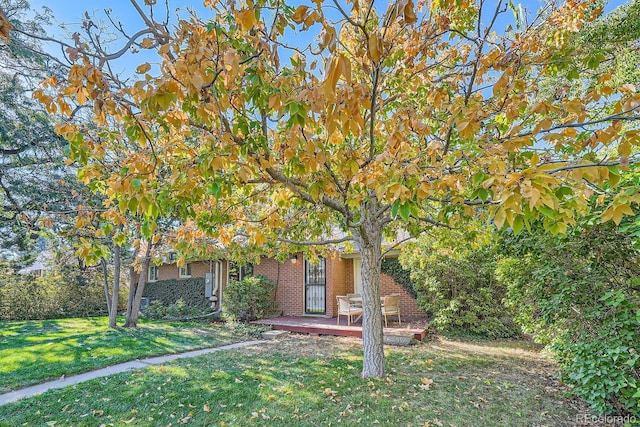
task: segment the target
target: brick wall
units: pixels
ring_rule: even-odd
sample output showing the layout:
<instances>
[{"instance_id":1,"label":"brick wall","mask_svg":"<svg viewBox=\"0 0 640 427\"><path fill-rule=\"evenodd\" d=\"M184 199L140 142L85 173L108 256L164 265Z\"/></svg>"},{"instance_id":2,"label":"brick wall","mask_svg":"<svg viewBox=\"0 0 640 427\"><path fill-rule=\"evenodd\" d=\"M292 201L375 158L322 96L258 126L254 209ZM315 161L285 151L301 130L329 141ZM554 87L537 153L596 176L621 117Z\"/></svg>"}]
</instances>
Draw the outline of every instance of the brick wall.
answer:
<instances>
[{"instance_id":1,"label":"brick wall","mask_svg":"<svg viewBox=\"0 0 640 427\"><path fill-rule=\"evenodd\" d=\"M326 303L326 315L329 317L333 317L337 315L337 304L336 295L344 295L347 293L346 274L347 269L346 265L348 260L344 260L338 256L330 257L326 258L327 274Z\"/></svg>"},{"instance_id":2,"label":"brick wall","mask_svg":"<svg viewBox=\"0 0 640 427\"><path fill-rule=\"evenodd\" d=\"M267 276L276 283L276 301L278 304L278 311L286 315L300 315L304 314L304 264L302 254L298 254L298 258L295 264L289 260L282 262L269 258L262 258L259 263L254 265L254 274L261 274Z\"/></svg>"},{"instance_id":3,"label":"brick wall","mask_svg":"<svg viewBox=\"0 0 640 427\"><path fill-rule=\"evenodd\" d=\"M177 264L163 264L158 267L158 280L162 280L179 279L179 272ZM191 277L194 278L201 277L205 277L205 274L209 272L209 261L197 261L190 263L191 267ZM223 277L227 277L224 274Z\"/></svg>"}]
</instances>

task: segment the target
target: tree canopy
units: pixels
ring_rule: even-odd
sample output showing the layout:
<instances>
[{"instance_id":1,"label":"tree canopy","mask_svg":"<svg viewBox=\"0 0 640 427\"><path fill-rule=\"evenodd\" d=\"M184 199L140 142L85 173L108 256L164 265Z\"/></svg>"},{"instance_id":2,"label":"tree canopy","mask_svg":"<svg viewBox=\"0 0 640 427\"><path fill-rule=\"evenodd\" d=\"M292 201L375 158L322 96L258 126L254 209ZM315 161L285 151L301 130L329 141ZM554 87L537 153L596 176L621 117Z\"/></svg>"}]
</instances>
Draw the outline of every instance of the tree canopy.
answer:
<instances>
[{"instance_id":1,"label":"tree canopy","mask_svg":"<svg viewBox=\"0 0 640 427\"><path fill-rule=\"evenodd\" d=\"M91 25L66 48L74 63L65 81L52 78L35 96L51 110L70 114L77 105L90 105L94 116L91 126L69 122L57 129L70 143L70 156L82 166L80 178L107 197L102 220L111 224L123 223L128 213L144 220L143 237L151 238L156 220L168 212L181 218L185 227L177 234L183 248L197 251L204 236L214 238L228 247L270 254L319 243L353 244L363 258L363 377L384 375L379 289L383 236L394 242L400 231L415 234L426 227L455 225L461 217L487 213L498 227L509 227L517 232L539 218L549 231L564 232L586 206L597 188L615 190L621 170L637 166L631 150L640 140L637 124L640 95L633 84L613 79L615 63L599 51L590 53L575 41L586 24L596 21L603 12L597 1L550 2L537 11L525 11L509 2L457 2L400 0L378 8L374 2L320 0L295 7L279 0L241 2L204 1L211 14L178 20L175 24L154 21L155 2L130 2L147 26L126 39L125 48L109 54ZM128 50L156 52L158 60L141 59L134 77L123 79L109 64ZM620 191L602 217L619 223L640 199L638 194ZM616 158L602 156L605 147L612 147Z\"/></svg>"}]
</instances>

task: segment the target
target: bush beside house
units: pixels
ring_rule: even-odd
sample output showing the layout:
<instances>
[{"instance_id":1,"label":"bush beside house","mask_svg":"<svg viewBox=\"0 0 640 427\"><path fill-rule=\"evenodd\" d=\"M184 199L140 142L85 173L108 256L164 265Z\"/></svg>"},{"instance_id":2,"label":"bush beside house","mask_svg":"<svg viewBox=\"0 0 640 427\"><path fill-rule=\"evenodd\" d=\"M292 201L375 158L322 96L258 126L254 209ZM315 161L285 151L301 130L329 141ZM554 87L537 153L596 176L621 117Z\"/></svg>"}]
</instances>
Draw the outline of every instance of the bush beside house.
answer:
<instances>
[{"instance_id":1,"label":"bush beside house","mask_svg":"<svg viewBox=\"0 0 640 427\"><path fill-rule=\"evenodd\" d=\"M266 317L276 313L277 307L274 299L275 285L269 278L263 275L256 275L247 277L240 281L231 280L223 293L223 315L225 319L229 321L240 320L254 320Z\"/></svg>"},{"instance_id":2,"label":"bush beside house","mask_svg":"<svg viewBox=\"0 0 640 427\"><path fill-rule=\"evenodd\" d=\"M192 307L196 307L201 310L205 310L211 306L211 302L205 296L205 280L202 276L198 278L190 278L162 280L146 283L142 297L146 297L153 301L159 300L165 306L170 306L175 304L180 300L187 306Z\"/></svg>"}]
</instances>

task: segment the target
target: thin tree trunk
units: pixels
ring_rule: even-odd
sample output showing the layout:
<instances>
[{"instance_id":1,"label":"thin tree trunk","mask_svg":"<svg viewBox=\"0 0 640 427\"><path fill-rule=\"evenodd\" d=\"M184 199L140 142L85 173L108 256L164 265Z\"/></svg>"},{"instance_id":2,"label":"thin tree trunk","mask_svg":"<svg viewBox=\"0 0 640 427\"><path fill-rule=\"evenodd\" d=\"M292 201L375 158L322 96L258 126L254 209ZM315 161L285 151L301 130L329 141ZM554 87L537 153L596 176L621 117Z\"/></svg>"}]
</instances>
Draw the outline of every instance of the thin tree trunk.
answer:
<instances>
[{"instance_id":1,"label":"thin tree trunk","mask_svg":"<svg viewBox=\"0 0 640 427\"><path fill-rule=\"evenodd\" d=\"M132 263L129 266L129 288L127 301L125 326L127 326L129 320L130 314L133 308L133 302L135 294L135 290L137 286L137 281L135 269Z\"/></svg>"},{"instance_id":2,"label":"thin tree trunk","mask_svg":"<svg viewBox=\"0 0 640 427\"><path fill-rule=\"evenodd\" d=\"M362 328L363 348L364 352L362 378L381 377L385 376L383 337L383 328L380 297L381 250L382 238L382 225L375 220L367 219L355 232L355 240L362 257L362 268L361 273L363 282L362 291L363 307Z\"/></svg>"},{"instance_id":3,"label":"thin tree trunk","mask_svg":"<svg viewBox=\"0 0 640 427\"><path fill-rule=\"evenodd\" d=\"M121 266L121 249L119 245L114 244L114 273L112 295L111 300L111 304L109 312L109 327L113 328L117 328L117 315L119 295L120 274Z\"/></svg>"},{"instance_id":4,"label":"thin tree trunk","mask_svg":"<svg viewBox=\"0 0 640 427\"><path fill-rule=\"evenodd\" d=\"M105 259L101 257L101 263L103 278L103 283L104 289L107 308L107 313L110 313L111 303L110 291L109 286L108 276L107 263Z\"/></svg>"},{"instance_id":5,"label":"thin tree trunk","mask_svg":"<svg viewBox=\"0 0 640 427\"><path fill-rule=\"evenodd\" d=\"M143 258L140 275L138 277L137 284L134 280L135 274L133 267L130 267L131 281L131 285L129 291L128 305L127 309L125 327L133 328L137 327L137 322L139 315L141 300L148 274L148 268L149 268L152 245L150 240L147 244L144 258Z\"/></svg>"}]
</instances>

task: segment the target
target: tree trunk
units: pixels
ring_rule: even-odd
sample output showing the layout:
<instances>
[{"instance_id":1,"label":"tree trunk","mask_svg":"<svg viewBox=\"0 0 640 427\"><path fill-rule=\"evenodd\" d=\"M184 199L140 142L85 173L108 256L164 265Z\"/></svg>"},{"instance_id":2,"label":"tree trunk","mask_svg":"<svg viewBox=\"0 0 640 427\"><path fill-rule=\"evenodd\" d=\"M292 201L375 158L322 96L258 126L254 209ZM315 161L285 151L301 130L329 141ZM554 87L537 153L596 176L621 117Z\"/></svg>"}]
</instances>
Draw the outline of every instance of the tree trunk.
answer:
<instances>
[{"instance_id":1,"label":"tree trunk","mask_svg":"<svg viewBox=\"0 0 640 427\"><path fill-rule=\"evenodd\" d=\"M135 295L135 291L137 287L139 278L136 278L136 273L133 264L130 264L129 269L129 289L127 301L125 326L128 327L129 320L133 307L133 302Z\"/></svg>"},{"instance_id":2,"label":"tree trunk","mask_svg":"<svg viewBox=\"0 0 640 427\"><path fill-rule=\"evenodd\" d=\"M103 284L105 295L107 309L107 313L110 313L111 305L111 301L109 285L108 276L107 263L105 259L101 257L101 263L103 278Z\"/></svg>"},{"instance_id":3,"label":"tree trunk","mask_svg":"<svg viewBox=\"0 0 640 427\"><path fill-rule=\"evenodd\" d=\"M362 328L363 348L364 354L362 378L381 377L385 376L382 318L380 296L381 253L382 235L382 226L379 222L372 219L366 219L361 226L353 230L356 244L362 258L362 267L361 274L363 283L362 290L363 307Z\"/></svg>"},{"instance_id":4,"label":"tree trunk","mask_svg":"<svg viewBox=\"0 0 640 427\"><path fill-rule=\"evenodd\" d=\"M145 255L142 262L141 271L137 281L134 280L135 276L135 272L133 267L130 267L130 283L131 285L129 290L128 303L126 315L125 327L132 328L136 328L139 314L142 296L147 279L152 245L151 241L149 241L146 248Z\"/></svg>"},{"instance_id":5,"label":"tree trunk","mask_svg":"<svg viewBox=\"0 0 640 427\"><path fill-rule=\"evenodd\" d=\"M114 257L114 273L112 295L111 300L111 304L109 312L109 327L113 328L117 328L117 315L119 295L120 274L121 266L121 260L120 247L114 243L114 249L113 253Z\"/></svg>"}]
</instances>

